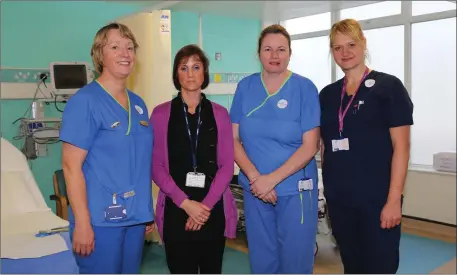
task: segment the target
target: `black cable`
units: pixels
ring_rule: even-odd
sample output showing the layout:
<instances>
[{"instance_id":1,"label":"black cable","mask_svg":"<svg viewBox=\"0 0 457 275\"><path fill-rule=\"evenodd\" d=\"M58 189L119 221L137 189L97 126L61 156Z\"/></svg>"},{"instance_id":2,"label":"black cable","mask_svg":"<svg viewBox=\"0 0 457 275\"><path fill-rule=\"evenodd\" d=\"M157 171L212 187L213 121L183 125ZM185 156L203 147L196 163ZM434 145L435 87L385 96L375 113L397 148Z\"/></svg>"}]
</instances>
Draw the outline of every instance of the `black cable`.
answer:
<instances>
[{"instance_id":1,"label":"black cable","mask_svg":"<svg viewBox=\"0 0 457 275\"><path fill-rule=\"evenodd\" d=\"M54 99L54 103L55 107L59 112L63 112L63 110L59 109L57 105L57 97L62 95L55 94ZM66 100L61 101L64 103L66 103Z\"/></svg>"}]
</instances>

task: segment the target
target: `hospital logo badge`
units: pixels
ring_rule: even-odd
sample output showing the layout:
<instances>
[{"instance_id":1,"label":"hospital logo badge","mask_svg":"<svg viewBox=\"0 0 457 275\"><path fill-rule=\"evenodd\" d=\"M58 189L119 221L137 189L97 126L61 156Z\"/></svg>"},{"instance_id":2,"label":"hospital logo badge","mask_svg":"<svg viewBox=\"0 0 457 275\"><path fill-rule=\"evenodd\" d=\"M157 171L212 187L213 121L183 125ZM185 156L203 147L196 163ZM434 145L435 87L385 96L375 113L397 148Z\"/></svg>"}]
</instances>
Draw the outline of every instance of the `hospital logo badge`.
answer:
<instances>
[{"instance_id":1,"label":"hospital logo badge","mask_svg":"<svg viewBox=\"0 0 457 275\"><path fill-rule=\"evenodd\" d=\"M140 115L143 114L143 110L140 106L136 105L135 104L135 108Z\"/></svg>"},{"instance_id":2,"label":"hospital logo badge","mask_svg":"<svg viewBox=\"0 0 457 275\"><path fill-rule=\"evenodd\" d=\"M375 82L375 80L373 79L367 79L365 82L365 86L369 88L373 86L374 86Z\"/></svg>"},{"instance_id":3,"label":"hospital logo badge","mask_svg":"<svg viewBox=\"0 0 457 275\"><path fill-rule=\"evenodd\" d=\"M279 100L277 104L278 108L282 109L286 108L288 104L287 100L283 99L282 99L280 100Z\"/></svg>"}]
</instances>

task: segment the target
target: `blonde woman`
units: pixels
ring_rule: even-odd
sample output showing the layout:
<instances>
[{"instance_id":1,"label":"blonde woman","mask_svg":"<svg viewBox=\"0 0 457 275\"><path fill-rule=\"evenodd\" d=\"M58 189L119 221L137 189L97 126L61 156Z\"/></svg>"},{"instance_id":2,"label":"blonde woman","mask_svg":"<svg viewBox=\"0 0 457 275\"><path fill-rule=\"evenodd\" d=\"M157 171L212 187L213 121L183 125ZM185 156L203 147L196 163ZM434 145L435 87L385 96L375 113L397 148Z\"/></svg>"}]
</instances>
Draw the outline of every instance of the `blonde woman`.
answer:
<instances>
[{"instance_id":1,"label":"blonde woman","mask_svg":"<svg viewBox=\"0 0 457 275\"><path fill-rule=\"evenodd\" d=\"M69 217L71 238L74 252L81 273L139 273L145 233L152 232L153 213L150 169L152 156L152 127L148 121L148 111L142 99L126 89L126 81L133 69L135 62L135 53L138 45L132 33L124 24L112 23L100 29L95 37L91 53L95 68L100 75L98 79L82 88L70 99L64 111L60 138L63 142L63 167L70 204Z\"/></svg>"},{"instance_id":2,"label":"blonde woman","mask_svg":"<svg viewBox=\"0 0 457 275\"><path fill-rule=\"evenodd\" d=\"M370 69L365 63L367 48L367 41L357 20L347 19L334 24L330 33L330 48L335 61L345 74L344 78L325 87L320 93L321 115L321 134L323 143L321 151L323 161L322 172L325 193L334 236L340 249L345 273L366 273L387 274L396 273L399 265L399 247L401 231L400 225L401 221L402 196L409 159L409 149L410 127L413 123L413 105L405 88L400 80L393 75Z\"/></svg>"}]
</instances>

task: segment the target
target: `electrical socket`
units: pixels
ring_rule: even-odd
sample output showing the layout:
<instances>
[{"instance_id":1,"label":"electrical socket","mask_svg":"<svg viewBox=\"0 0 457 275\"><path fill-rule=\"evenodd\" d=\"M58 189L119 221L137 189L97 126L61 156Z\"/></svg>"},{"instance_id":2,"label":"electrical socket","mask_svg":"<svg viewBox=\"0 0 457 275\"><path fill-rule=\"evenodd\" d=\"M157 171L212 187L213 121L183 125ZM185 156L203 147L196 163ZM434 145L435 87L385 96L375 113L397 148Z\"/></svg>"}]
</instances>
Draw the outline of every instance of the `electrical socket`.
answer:
<instances>
[{"instance_id":1,"label":"electrical socket","mask_svg":"<svg viewBox=\"0 0 457 275\"><path fill-rule=\"evenodd\" d=\"M43 81L47 79L48 77L48 73L40 73L39 75L39 79Z\"/></svg>"}]
</instances>

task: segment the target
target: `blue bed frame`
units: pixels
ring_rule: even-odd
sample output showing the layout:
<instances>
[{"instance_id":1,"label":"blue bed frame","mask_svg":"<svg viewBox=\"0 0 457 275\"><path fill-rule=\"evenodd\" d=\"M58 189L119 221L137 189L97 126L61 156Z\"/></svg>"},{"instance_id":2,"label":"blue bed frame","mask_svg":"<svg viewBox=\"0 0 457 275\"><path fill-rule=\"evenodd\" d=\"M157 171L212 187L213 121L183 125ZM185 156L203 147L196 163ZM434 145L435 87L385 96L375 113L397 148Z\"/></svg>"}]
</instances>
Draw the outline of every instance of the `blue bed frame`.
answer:
<instances>
[{"instance_id":1,"label":"blue bed frame","mask_svg":"<svg viewBox=\"0 0 457 275\"><path fill-rule=\"evenodd\" d=\"M74 257L71 247L72 247L68 232L61 233L61 234L70 250L51 255L38 258L22 259L1 259L0 273L3 274L69 274L78 274L79 270Z\"/></svg>"}]
</instances>

